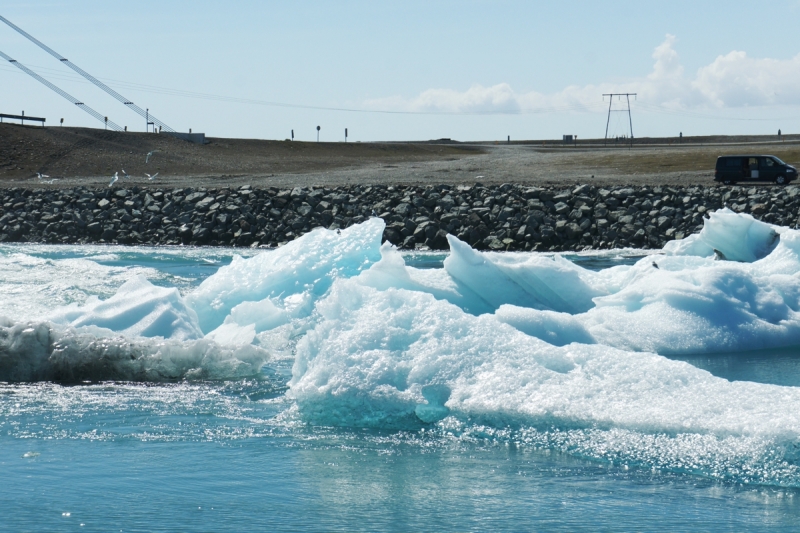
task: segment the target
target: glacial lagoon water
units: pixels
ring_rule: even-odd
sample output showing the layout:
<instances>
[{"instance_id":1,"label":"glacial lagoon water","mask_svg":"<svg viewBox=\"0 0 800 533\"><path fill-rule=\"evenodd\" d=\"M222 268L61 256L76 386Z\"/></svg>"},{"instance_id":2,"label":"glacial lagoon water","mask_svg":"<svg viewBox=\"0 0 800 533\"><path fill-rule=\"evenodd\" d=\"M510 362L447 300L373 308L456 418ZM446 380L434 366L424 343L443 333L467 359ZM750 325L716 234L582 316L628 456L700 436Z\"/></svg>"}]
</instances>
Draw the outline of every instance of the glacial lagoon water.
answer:
<instances>
[{"instance_id":1,"label":"glacial lagoon water","mask_svg":"<svg viewBox=\"0 0 800 533\"><path fill-rule=\"evenodd\" d=\"M569 255L480 253L454 240L451 254L401 253L380 244L381 222L376 220L338 232L317 231L278 250L1 245L0 252L0 483L0 531L430 530L518 531L583 530L795 530L800 516L800 261L798 232L760 224L745 216L722 212L708 221L702 234L662 251L619 250Z\"/></svg>"}]
</instances>

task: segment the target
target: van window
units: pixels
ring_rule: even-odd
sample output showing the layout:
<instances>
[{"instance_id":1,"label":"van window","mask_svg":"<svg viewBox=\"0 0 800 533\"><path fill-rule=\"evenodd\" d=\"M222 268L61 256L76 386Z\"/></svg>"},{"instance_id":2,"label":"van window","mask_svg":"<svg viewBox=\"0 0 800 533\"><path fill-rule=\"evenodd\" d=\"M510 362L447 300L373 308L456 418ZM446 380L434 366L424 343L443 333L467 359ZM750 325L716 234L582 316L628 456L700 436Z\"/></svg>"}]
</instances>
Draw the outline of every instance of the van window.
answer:
<instances>
[{"instance_id":1,"label":"van window","mask_svg":"<svg viewBox=\"0 0 800 533\"><path fill-rule=\"evenodd\" d=\"M776 157L775 156L771 156L771 159L775 161L778 165L785 165L785 163L783 161Z\"/></svg>"},{"instance_id":2,"label":"van window","mask_svg":"<svg viewBox=\"0 0 800 533\"><path fill-rule=\"evenodd\" d=\"M726 166L731 167L740 167L741 165L741 159L739 158L727 158L726 161Z\"/></svg>"},{"instance_id":3,"label":"van window","mask_svg":"<svg viewBox=\"0 0 800 533\"><path fill-rule=\"evenodd\" d=\"M771 158L763 158L763 160L762 160L764 164L767 168L772 168L777 165L776 161L775 161Z\"/></svg>"}]
</instances>

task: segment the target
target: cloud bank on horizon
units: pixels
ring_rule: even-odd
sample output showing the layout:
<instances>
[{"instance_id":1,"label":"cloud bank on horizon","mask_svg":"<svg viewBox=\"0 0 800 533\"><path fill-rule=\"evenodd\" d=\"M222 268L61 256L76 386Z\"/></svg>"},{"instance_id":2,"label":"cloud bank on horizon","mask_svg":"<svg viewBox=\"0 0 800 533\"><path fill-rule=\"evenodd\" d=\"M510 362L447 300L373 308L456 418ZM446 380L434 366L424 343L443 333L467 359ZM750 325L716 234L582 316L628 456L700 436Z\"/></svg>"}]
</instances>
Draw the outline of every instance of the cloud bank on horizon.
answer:
<instances>
[{"instance_id":1,"label":"cloud bank on horizon","mask_svg":"<svg viewBox=\"0 0 800 533\"><path fill-rule=\"evenodd\" d=\"M620 83L602 83L595 85L569 86L558 92L547 94L536 92L517 93L507 82L487 87L477 84L464 91L449 89L429 89L410 99L399 96L367 100L364 104L367 109L428 113L520 114L553 111L595 111L608 105L601 98L602 93L637 93L639 103L663 108L667 110L716 109L765 106L788 106L800 104L800 54L786 60L748 57L744 51L735 51L719 56L711 63L698 69L693 78L687 77L674 47L676 40L675 35L667 34L665 40L655 48L652 56L655 61L652 70L647 76Z\"/></svg>"}]
</instances>

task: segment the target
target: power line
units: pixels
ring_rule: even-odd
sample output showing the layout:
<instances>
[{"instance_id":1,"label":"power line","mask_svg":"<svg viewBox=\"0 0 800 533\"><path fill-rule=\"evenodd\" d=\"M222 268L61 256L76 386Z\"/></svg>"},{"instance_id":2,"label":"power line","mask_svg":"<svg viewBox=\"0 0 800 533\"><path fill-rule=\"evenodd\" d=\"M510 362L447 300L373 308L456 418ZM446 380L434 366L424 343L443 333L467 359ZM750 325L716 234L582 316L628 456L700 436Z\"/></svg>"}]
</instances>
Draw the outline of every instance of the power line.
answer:
<instances>
[{"instance_id":1,"label":"power line","mask_svg":"<svg viewBox=\"0 0 800 533\"><path fill-rule=\"evenodd\" d=\"M638 100L638 106L644 108L644 111L650 110L652 112L676 116L683 116L691 118L703 118L712 120L735 121L755 121L770 122L788 120L796 120L800 117L790 117L784 116L776 118L757 118L735 117L720 117L707 113L698 112L694 111L669 108L656 104L648 104Z\"/></svg>"},{"instance_id":2,"label":"power line","mask_svg":"<svg viewBox=\"0 0 800 533\"><path fill-rule=\"evenodd\" d=\"M116 86L138 91L197 99L277 107L317 110L361 113L415 115L511 115L540 114L569 111L593 111L603 103L581 103L565 104L557 106L545 106L535 109L508 111L416 111L354 108L321 106L261 100L189 91L111 79L107 78L101 78ZM85 83L80 77L61 74L54 74L52 78ZM39 66L34 66L38 69L54 72L61 72L57 70Z\"/></svg>"},{"instance_id":3,"label":"power line","mask_svg":"<svg viewBox=\"0 0 800 533\"><path fill-rule=\"evenodd\" d=\"M262 106L302 109L373 114L422 115L483 116L541 114L574 111L579 112L592 112L598 110L602 103L596 103L584 104L580 103L555 106L542 107L535 109L523 109L515 111L416 111L356 108L322 106L271 101L188 91L115 80L105 79L108 81L131 90L187 98ZM52 78L85 83L77 77L63 76L56 76Z\"/></svg>"},{"instance_id":4,"label":"power line","mask_svg":"<svg viewBox=\"0 0 800 533\"><path fill-rule=\"evenodd\" d=\"M437 112L421 111L376 110L353 108L331 107L268 101L207 93L189 91L106 78L100 78L114 86L147 93L240 104L332 111L384 114L429 115L450 115L454 116L471 115L489 116L510 115L542 114L564 112L597 112L604 103L569 104L509 112L475 112L443 111ZM771 122L790 120L800 120L800 116L789 116L757 118L743 117L727 117L685 109L677 109L647 102L637 98L637 105L641 113L655 113L676 116L705 119L714 121ZM40 70L54 73L48 78L89 84L82 77L64 74L59 70L37 65L29 65ZM0 71L21 74L18 70L0 67Z\"/></svg>"},{"instance_id":5,"label":"power line","mask_svg":"<svg viewBox=\"0 0 800 533\"><path fill-rule=\"evenodd\" d=\"M45 45L23 30L12 23L4 17L0 16L0 20L22 35L80 75L125 105L144 118L149 122L151 121L156 125L169 132L174 132L174 130L161 121L149 114L149 112L141 108L106 85L78 67L68 60Z\"/></svg>"},{"instance_id":6,"label":"power line","mask_svg":"<svg viewBox=\"0 0 800 533\"><path fill-rule=\"evenodd\" d=\"M198 92L143 84L108 78L99 78L115 86L136 91L195 99L252 105L300 109L373 114L464 116L492 116L542 114L565 112L596 112L604 103L576 103L557 106L545 106L534 109L523 109L515 111L414 111L333 107L270 101ZM800 119L800 117L753 118L737 117L723 117L692 110L668 108L658 104L651 104L637 99L637 104L642 111L670 115L721 121L746 121L771 122ZM59 70L37 65L30 65L36 69L54 73L49 78L91 84L81 76L71 76ZM16 70L0 67L2 71L20 73Z\"/></svg>"},{"instance_id":7,"label":"power line","mask_svg":"<svg viewBox=\"0 0 800 533\"><path fill-rule=\"evenodd\" d=\"M115 131L122 131L123 129L115 123L85 104L59 88L50 82L29 69L24 65L8 56L0 50L0 56L21 70L46 86L77 106Z\"/></svg>"}]
</instances>

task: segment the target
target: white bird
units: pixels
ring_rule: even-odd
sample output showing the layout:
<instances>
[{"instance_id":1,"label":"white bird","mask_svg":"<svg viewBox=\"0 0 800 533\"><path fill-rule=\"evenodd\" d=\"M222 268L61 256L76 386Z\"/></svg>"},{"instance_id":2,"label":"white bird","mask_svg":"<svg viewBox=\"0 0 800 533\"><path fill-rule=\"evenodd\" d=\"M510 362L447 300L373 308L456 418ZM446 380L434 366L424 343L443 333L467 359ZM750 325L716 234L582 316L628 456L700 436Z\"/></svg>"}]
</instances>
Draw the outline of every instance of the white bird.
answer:
<instances>
[{"instance_id":1,"label":"white bird","mask_svg":"<svg viewBox=\"0 0 800 533\"><path fill-rule=\"evenodd\" d=\"M115 174L112 178L109 184L109 187L113 186L118 180L119 179L118 174L118 172L115 172Z\"/></svg>"},{"instance_id":2,"label":"white bird","mask_svg":"<svg viewBox=\"0 0 800 533\"><path fill-rule=\"evenodd\" d=\"M131 178L130 177L127 172L123 169L122 168L123 177L127 179L127 178Z\"/></svg>"},{"instance_id":3,"label":"white bird","mask_svg":"<svg viewBox=\"0 0 800 533\"><path fill-rule=\"evenodd\" d=\"M148 180L152 180L156 178L156 177L159 173L157 171L157 173L151 176L150 174L146 173L145 174L148 178Z\"/></svg>"},{"instance_id":4,"label":"white bird","mask_svg":"<svg viewBox=\"0 0 800 533\"><path fill-rule=\"evenodd\" d=\"M43 180L41 179L48 178L50 177L48 176L38 172L36 173L38 178L38 179Z\"/></svg>"},{"instance_id":5,"label":"white bird","mask_svg":"<svg viewBox=\"0 0 800 533\"><path fill-rule=\"evenodd\" d=\"M153 151L148 152L146 156L146 164L149 163L149 159L157 152L157 150L153 150Z\"/></svg>"},{"instance_id":6,"label":"white bird","mask_svg":"<svg viewBox=\"0 0 800 533\"><path fill-rule=\"evenodd\" d=\"M48 184L52 184L57 181L59 181L59 179L55 178L42 182Z\"/></svg>"}]
</instances>

